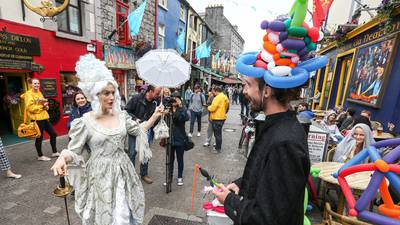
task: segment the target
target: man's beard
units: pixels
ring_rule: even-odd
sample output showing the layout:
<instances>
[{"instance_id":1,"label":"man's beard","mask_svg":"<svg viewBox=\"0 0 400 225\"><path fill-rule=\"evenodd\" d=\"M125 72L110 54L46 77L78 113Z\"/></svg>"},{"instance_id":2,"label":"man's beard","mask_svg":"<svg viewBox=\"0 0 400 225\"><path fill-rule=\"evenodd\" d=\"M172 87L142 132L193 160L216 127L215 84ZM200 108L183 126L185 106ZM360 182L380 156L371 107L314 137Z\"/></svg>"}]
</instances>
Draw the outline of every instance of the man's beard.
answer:
<instances>
[{"instance_id":1,"label":"man's beard","mask_svg":"<svg viewBox=\"0 0 400 225\"><path fill-rule=\"evenodd\" d=\"M250 101L251 103L251 111L254 112L259 112L264 111L264 101L263 96L260 96L260 99L262 100L255 102L257 101Z\"/></svg>"}]
</instances>

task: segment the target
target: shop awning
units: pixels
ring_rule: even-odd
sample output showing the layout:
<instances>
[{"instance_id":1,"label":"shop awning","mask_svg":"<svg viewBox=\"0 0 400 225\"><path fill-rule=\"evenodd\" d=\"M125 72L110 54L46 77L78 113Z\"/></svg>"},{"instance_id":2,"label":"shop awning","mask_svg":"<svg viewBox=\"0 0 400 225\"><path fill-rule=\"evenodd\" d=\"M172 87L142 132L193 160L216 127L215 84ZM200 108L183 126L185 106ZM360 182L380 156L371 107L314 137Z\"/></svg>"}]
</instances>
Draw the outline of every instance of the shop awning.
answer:
<instances>
[{"instance_id":1,"label":"shop awning","mask_svg":"<svg viewBox=\"0 0 400 225\"><path fill-rule=\"evenodd\" d=\"M223 76L218 74L212 71L208 68L203 67L195 64L191 64L192 66L193 67L201 71L209 74L220 79L222 79L225 77Z\"/></svg>"},{"instance_id":2,"label":"shop awning","mask_svg":"<svg viewBox=\"0 0 400 225\"><path fill-rule=\"evenodd\" d=\"M242 84L242 81L238 80L239 79L234 79L226 77L222 78L224 79L211 78L214 80L227 84L231 85L234 84Z\"/></svg>"}]
</instances>

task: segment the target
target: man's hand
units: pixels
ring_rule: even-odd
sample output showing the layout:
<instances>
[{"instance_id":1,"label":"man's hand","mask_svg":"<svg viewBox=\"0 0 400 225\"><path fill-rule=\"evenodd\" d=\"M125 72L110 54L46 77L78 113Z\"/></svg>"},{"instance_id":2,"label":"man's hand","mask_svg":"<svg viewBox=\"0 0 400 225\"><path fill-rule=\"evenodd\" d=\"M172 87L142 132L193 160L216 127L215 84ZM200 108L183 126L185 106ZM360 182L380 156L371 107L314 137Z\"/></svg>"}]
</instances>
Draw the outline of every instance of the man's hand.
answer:
<instances>
[{"instance_id":1,"label":"man's hand","mask_svg":"<svg viewBox=\"0 0 400 225\"><path fill-rule=\"evenodd\" d=\"M240 188L234 183L230 183L232 184L227 185L227 188L232 191L237 195L239 194L239 192Z\"/></svg>"},{"instance_id":2,"label":"man's hand","mask_svg":"<svg viewBox=\"0 0 400 225\"><path fill-rule=\"evenodd\" d=\"M395 127L395 125L394 124L389 122L388 125L389 132L390 131L394 131Z\"/></svg>"},{"instance_id":3,"label":"man's hand","mask_svg":"<svg viewBox=\"0 0 400 225\"><path fill-rule=\"evenodd\" d=\"M219 184L219 189L215 189L213 190L213 194L216 195L217 198L221 204L224 204L225 201L227 196L230 192L230 190L222 184Z\"/></svg>"}]
</instances>

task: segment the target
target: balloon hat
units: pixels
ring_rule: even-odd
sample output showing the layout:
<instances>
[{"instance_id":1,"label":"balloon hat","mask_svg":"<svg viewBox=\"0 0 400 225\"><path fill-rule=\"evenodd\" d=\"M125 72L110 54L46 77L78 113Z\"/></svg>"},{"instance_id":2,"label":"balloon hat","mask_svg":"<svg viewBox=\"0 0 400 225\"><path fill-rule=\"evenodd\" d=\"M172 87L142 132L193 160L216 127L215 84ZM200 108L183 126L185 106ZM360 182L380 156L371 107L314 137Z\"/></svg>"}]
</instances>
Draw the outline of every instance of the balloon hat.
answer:
<instances>
[{"instance_id":1,"label":"balloon hat","mask_svg":"<svg viewBox=\"0 0 400 225\"><path fill-rule=\"evenodd\" d=\"M290 18L284 20L278 19L269 22L265 20L261 22L261 29L266 30L266 33L263 38L263 44L261 52L251 52L242 54L237 61L236 68L238 72L247 76L258 78L263 78L268 85L275 88L292 88L301 86L309 79L309 73L325 66L328 61L327 56L322 56L313 58L308 54L316 50L316 42L322 39L322 32L320 33L318 28L314 27L310 28L304 21L307 11L308 0L296 0L289 14Z\"/></svg>"}]
</instances>

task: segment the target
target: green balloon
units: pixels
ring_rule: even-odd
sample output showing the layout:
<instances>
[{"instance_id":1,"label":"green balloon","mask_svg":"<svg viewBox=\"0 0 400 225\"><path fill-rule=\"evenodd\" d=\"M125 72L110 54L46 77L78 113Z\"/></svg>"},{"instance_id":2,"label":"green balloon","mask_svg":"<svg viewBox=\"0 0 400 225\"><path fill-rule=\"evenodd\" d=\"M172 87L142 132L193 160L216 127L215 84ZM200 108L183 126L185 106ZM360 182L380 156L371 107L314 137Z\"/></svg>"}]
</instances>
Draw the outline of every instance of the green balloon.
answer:
<instances>
[{"instance_id":1,"label":"green balloon","mask_svg":"<svg viewBox=\"0 0 400 225\"><path fill-rule=\"evenodd\" d=\"M286 19L284 22L285 25L288 30L290 27L290 25L292 21L291 19Z\"/></svg>"},{"instance_id":2,"label":"green balloon","mask_svg":"<svg viewBox=\"0 0 400 225\"><path fill-rule=\"evenodd\" d=\"M310 42L307 46L307 48L309 52L312 51L316 50L316 44L311 42L311 44Z\"/></svg>"},{"instance_id":3,"label":"green balloon","mask_svg":"<svg viewBox=\"0 0 400 225\"><path fill-rule=\"evenodd\" d=\"M291 26L294 26L301 27L303 23L307 13L308 1L309 0L296 0L290 12L290 14L293 18L292 19Z\"/></svg>"},{"instance_id":4,"label":"green balloon","mask_svg":"<svg viewBox=\"0 0 400 225\"><path fill-rule=\"evenodd\" d=\"M304 38L304 41L307 46L310 42L311 44L311 40L308 36Z\"/></svg>"}]
</instances>

